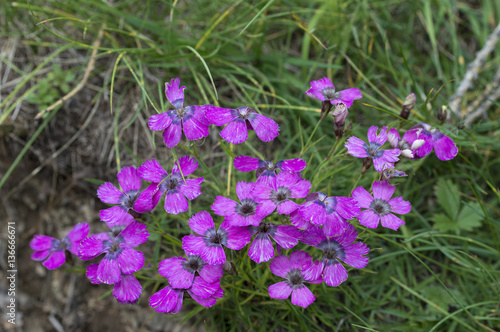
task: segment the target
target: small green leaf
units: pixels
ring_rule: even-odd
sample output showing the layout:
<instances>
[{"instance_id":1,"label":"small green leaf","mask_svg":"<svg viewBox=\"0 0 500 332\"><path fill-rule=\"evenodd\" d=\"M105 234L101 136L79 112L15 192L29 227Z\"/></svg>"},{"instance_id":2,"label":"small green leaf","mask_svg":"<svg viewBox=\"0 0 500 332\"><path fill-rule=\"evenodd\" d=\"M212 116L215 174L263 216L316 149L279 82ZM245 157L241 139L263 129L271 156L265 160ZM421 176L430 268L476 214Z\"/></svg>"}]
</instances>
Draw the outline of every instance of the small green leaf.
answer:
<instances>
[{"instance_id":1,"label":"small green leaf","mask_svg":"<svg viewBox=\"0 0 500 332\"><path fill-rule=\"evenodd\" d=\"M460 197L458 193L459 192L458 187L449 180L440 179L434 189L439 203L444 209L447 213L449 217L455 220L458 214L460 202Z\"/></svg>"},{"instance_id":2,"label":"small green leaf","mask_svg":"<svg viewBox=\"0 0 500 332\"><path fill-rule=\"evenodd\" d=\"M476 227L481 226L481 222L485 215L482 214L480 205L477 203L471 203L463 208L460 213L457 219L457 223L461 229L469 231Z\"/></svg>"},{"instance_id":3,"label":"small green leaf","mask_svg":"<svg viewBox=\"0 0 500 332\"><path fill-rule=\"evenodd\" d=\"M455 221L448 216L444 214L435 214L433 218L434 222L434 227L440 231L443 232L456 231L454 232L459 233L460 228L459 227Z\"/></svg>"}]
</instances>

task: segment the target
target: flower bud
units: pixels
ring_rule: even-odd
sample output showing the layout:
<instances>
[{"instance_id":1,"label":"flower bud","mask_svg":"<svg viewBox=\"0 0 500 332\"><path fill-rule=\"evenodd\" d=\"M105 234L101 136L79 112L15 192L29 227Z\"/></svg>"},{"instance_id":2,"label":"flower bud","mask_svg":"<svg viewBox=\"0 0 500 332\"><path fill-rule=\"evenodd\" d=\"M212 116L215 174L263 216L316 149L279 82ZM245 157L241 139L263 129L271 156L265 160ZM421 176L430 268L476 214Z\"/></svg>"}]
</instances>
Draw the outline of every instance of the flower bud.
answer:
<instances>
[{"instance_id":1,"label":"flower bud","mask_svg":"<svg viewBox=\"0 0 500 332\"><path fill-rule=\"evenodd\" d=\"M403 104L403 107L400 114L400 117L404 119L408 119L410 114L411 109L413 109L416 104L416 97L414 93L410 93L406 98Z\"/></svg>"},{"instance_id":2,"label":"flower bud","mask_svg":"<svg viewBox=\"0 0 500 332\"><path fill-rule=\"evenodd\" d=\"M442 122L444 122L446 120L447 116L447 107L445 106L441 106L443 107L439 108L437 115L438 120Z\"/></svg>"},{"instance_id":3,"label":"flower bud","mask_svg":"<svg viewBox=\"0 0 500 332\"><path fill-rule=\"evenodd\" d=\"M324 119L328 114L330 111L332 107L332 105L330 101L328 100L324 100L322 104L321 111L321 115L320 120Z\"/></svg>"}]
</instances>

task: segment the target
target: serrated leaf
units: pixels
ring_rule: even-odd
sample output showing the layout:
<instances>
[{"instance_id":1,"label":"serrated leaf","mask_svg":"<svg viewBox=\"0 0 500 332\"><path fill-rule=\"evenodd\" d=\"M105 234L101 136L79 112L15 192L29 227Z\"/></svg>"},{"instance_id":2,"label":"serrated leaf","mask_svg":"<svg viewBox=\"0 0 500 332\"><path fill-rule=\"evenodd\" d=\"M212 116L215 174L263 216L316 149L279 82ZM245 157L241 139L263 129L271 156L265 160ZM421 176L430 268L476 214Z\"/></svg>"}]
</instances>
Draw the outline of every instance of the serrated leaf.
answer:
<instances>
[{"instance_id":1,"label":"serrated leaf","mask_svg":"<svg viewBox=\"0 0 500 332\"><path fill-rule=\"evenodd\" d=\"M439 179L438 184L434 187L435 193L439 203L443 208L451 219L455 220L458 214L459 210L460 201L460 197L458 193L458 187L449 180Z\"/></svg>"},{"instance_id":2,"label":"serrated leaf","mask_svg":"<svg viewBox=\"0 0 500 332\"><path fill-rule=\"evenodd\" d=\"M459 233L460 229L460 227L456 221L452 219L448 216L444 214L435 214L433 218L435 224L434 225L435 228L442 232L446 232L453 231L457 233Z\"/></svg>"},{"instance_id":3,"label":"serrated leaf","mask_svg":"<svg viewBox=\"0 0 500 332\"><path fill-rule=\"evenodd\" d=\"M457 223L461 229L469 231L476 227L481 226L481 222L484 217L481 211L480 203L471 203L464 207L461 211L457 218Z\"/></svg>"}]
</instances>

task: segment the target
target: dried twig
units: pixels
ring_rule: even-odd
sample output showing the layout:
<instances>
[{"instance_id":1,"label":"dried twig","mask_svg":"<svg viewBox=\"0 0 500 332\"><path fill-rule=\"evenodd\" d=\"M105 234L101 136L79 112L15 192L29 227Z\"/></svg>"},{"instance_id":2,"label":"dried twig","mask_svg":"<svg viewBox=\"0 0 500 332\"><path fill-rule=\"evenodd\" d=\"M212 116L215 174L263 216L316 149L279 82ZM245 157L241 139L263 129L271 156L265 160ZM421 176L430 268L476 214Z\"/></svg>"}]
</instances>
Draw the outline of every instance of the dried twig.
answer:
<instances>
[{"instance_id":1,"label":"dried twig","mask_svg":"<svg viewBox=\"0 0 500 332\"><path fill-rule=\"evenodd\" d=\"M471 113L467 115L464 121L464 125L469 126L472 122L472 121L481 116L485 114L489 108L496 100L500 98L500 86L498 86L498 81L497 83L497 87L476 110Z\"/></svg>"},{"instance_id":2,"label":"dried twig","mask_svg":"<svg viewBox=\"0 0 500 332\"><path fill-rule=\"evenodd\" d=\"M473 62L469 64L468 69L455 94L450 98L449 103L450 110L455 113L455 115L459 117L461 112L461 108L460 104L464 95L468 91L472 84L472 83L477 77L485 62L488 55L494 50L495 46L500 38L500 23L490 35L487 40L484 47L477 53L476 57Z\"/></svg>"},{"instance_id":3,"label":"dried twig","mask_svg":"<svg viewBox=\"0 0 500 332\"><path fill-rule=\"evenodd\" d=\"M96 39L92 46L93 49L82 79L75 88L56 102L47 108L41 111L36 115L35 119L42 117L45 113L50 112L76 94L84 87L89 77L91 72L93 71L95 62L95 58L97 54L97 50L100 45L104 30L102 27L99 31Z\"/></svg>"}]
</instances>

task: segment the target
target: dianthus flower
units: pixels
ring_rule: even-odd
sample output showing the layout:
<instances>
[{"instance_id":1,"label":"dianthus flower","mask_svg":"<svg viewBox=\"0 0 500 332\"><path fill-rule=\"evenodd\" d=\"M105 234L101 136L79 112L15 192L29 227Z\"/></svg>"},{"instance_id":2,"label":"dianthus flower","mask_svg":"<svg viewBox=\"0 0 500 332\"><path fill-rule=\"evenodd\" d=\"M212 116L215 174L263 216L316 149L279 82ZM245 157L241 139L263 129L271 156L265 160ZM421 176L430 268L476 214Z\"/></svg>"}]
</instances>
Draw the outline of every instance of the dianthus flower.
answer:
<instances>
[{"instance_id":1,"label":"dianthus flower","mask_svg":"<svg viewBox=\"0 0 500 332\"><path fill-rule=\"evenodd\" d=\"M159 272L162 276L166 277L173 288L182 289L190 288L194 280L196 271L206 282L211 284L220 279L223 275L223 264L217 264L211 265L204 261L200 255L193 255L188 252L186 252L187 259L182 257L173 257L162 260L159 265Z\"/></svg>"},{"instance_id":2,"label":"dianthus flower","mask_svg":"<svg viewBox=\"0 0 500 332\"><path fill-rule=\"evenodd\" d=\"M152 159L143 163L139 168L139 174L145 180L153 182L146 191L152 194L152 203L153 207L157 205L162 195L166 192L164 207L166 212L173 214L178 214L187 211L189 206L187 199L193 200L201 194L201 184L205 178L187 179L183 178L193 173L198 168L198 163L195 159L188 156L184 156L177 161L174 166L170 175L161 166L158 161Z\"/></svg>"},{"instance_id":3,"label":"dianthus flower","mask_svg":"<svg viewBox=\"0 0 500 332\"><path fill-rule=\"evenodd\" d=\"M348 153L355 157L362 158L369 158L373 160L374 167L376 171L381 172L386 168L394 167L393 163L399 160L398 156L402 152L398 149L384 150L380 150L381 146L387 141L387 135L386 128L382 129L379 135L377 135L378 126L371 126L368 131L368 138L369 144L354 136L350 137L345 145L348 150Z\"/></svg>"},{"instance_id":4,"label":"dianthus flower","mask_svg":"<svg viewBox=\"0 0 500 332\"><path fill-rule=\"evenodd\" d=\"M264 182L269 183L272 178L276 177L276 172L277 170L290 172L295 173L302 171L307 165L304 160L300 159L281 160L275 163L271 161L267 161L252 157L244 156L239 156L234 159L234 165L237 170L244 172L249 172L257 169L256 176L258 178L257 182Z\"/></svg>"},{"instance_id":5,"label":"dianthus flower","mask_svg":"<svg viewBox=\"0 0 500 332\"><path fill-rule=\"evenodd\" d=\"M309 181L303 180L296 173L280 172L276 177L271 179L267 184L262 183L255 186L255 199L258 203L262 204L265 211L273 211L276 207L279 214L289 214L298 208L300 206L289 198L302 198L306 197L312 184Z\"/></svg>"},{"instance_id":6,"label":"dianthus flower","mask_svg":"<svg viewBox=\"0 0 500 332\"><path fill-rule=\"evenodd\" d=\"M344 232L348 224L346 220L355 218L360 212L359 206L353 198L345 197L330 197L320 192L310 194L306 199L306 202L299 207L300 216L314 225L323 225L324 232L328 236L338 235Z\"/></svg>"},{"instance_id":7,"label":"dianthus flower","mask_svg":"<svg viewBox=\"0 0 500 332\"><path fill-rule=\"evenodd\" d=\"M356 239L358 234L353 225L349 224L345 232L338 236L328 237L321 228L316 226L303 232L301 242L321 249L325 253L320 263L323 279L328 286L337 286L346 280L348 276L347 271L340 261L342 261L348 265L359 269L363 268L367 265L369 258L363 256L369 252L369 248L363 243L359 242L353 243ZM305 275L311 273L314 277L317 272L315 266L311 266L310 269L305 271Z\"/></svg>"},{"instance_id":8,"label":"dianthus flower","mask_svg":"<svg viewBox=\"0 0 500 332\"><path fill-rule=\"evenodd\" d=\"M129 223L135 218L127 212L132 210L138 213L144 213L152 210L152 203L149 195L145 193L139 193L142 179L135 167L129 167L124 167L117 175L118 180L121 190L109 182L102 184L97 191L97 195L102 202L109 204L119 204L107 209L101 210L99 214L101 220L106 222L110 227L117 222L121 222L125 218Z\"/></svg>"},{"instance_id":9,"label":"dianthus flower","mask_svg":"<svg viewBox=\"0 0 500 332\"><path fill-rule=\"evenodd\" d=\"M105 254L97 269L97 279L103 283L110 284L114 284L120 281L122 274L126 275L136 272L142 268L144 264L144 258L143 253L132 249L146 241L149 235L146 226L134 220L121 232L114 238L108 233L92 235L81 242L79 257L83 260L90 260L102 254Z\"/></svg>"},{"instance_id":10,"label":"dianthus flower","mask_svg":"<svg viewBox=\"0 0 500 332\"><path fill-rule=\"evenodd\" d=\"M406 140L410 144L422 140L425 142L419 148L414 151L414 158L421 158L431 153L433 149L437 157L441 160L445 161L453 159L458 154L458 149L453 140L428 124L424 123L421 123L414 126L403 135L403 140Z\"/></svg>"},{"instance_id":11,"label":"dianthus flower","mask_svg":"<svg viewBox=\"0 0 500 332\"><path fill-rule=\"evenodd\" d=\"M119 303L124 304L136 304L142 293L142 287L136 277L132 274L122 274L120 280L114 284L113 291L113 295ZM87 268L86 276L88 277L93 284L98 284L102 283L97 276L97 272L99 264L90 264Z\"/></svg>"},{"instance_id":12,"label":"dianthus flower","mask_svg":"<svg viewBox=\"0 0 500 332\"><path fill-rule=\"evenodd\" d=\"M188 220L188 224L193 231L201 236L192 234L183 237L182 242L182 248L192 255L200 255L203 260L209 264L221 264L225 262L226 258L224 250L222 246L225 246L233 250L239 250L249 243L251 235L246 227L231 227L226 219L216 231L215 224L210 214L206 211L201 211L193 216Z\"/></svg>"},{"instance_id":13,"label":"dianthus flower","mask_svg":"<svg viewBox=\"0 0 500 332\"><path fill-rule=\"evenodd\" d=\"M260 263L268 261L273 257L275 253L272 242L269 237L273 238L280 247L285 249L289 249L297 245L301 236L301 232L292 225L277 225L270 223L261 222L258 227L252 226L248 226L251 235L257 234L248 251L248 254L251 259L257 263Z\"/></svg>"},{"instance_id":14,"label":"dianthus flower","mask_svg":"<svg viewBox=\"0 0 500 332\"><path fill-rule=\"evenodd\" d=\"M360 224L370 228L377 228L380 220L382 225L381 226L396 230L405 222L391 213L406 214L411 211L411 206L408 201L404 201L402 197L391 198L395 191L396 187L391 185L386 181L381 181L373 183L373 196L371 195L361 186L354 189L351 196L357 201L359 206L366 209L362 211L358 217Z\"/></svg>"},{"instance_id":15,"label":"dianthus flower","mask_svg":"<svg viewBox=\"0 0 500 332\"><path fill-rule=\"evenodd\" d=\"M34 251L31 257L33 260L40 261L44 261L42 264L48 269L56 269L65 263L66 257L65 249L78 256L78 253L81 241L86 238L89 232L89 225L86 223L80 223L75 225L69 233L60 240L47 236L38 234L34 236L30 243L30 246Z\"/></svg>"},{"instance_id":16,"label":"dianthus flower","mask_svg":"<svg viewBox=\"0 0 500 332\"><path fill-rule=\"evenodd\" d=\"M325 77L321 79L316 81L311 81L310 84L311 88L306 91L306 95L312 98L322 101L330 101L332 105L342 102L348 108L352 106L354 100L362 98L362 95L359 89L355 88L352 88L340 91L336 91L335 87L329 78Z\"/></svg>"},{"instance_id":17,"label":"dianthus flower","mask_svg":"<svg viewBox=\"0 0 500 332\"><path fill-rule=\"evenodd\" d=\"M321 272L318 265L314 273L314 267L312 272L305 275L304 271L311 268L313 265L311 256L307 253L302 251L296 251L291 254L289 259L285 256L277 256L270 264L270 268L272 273L288 280L279 282L268 287L269 294L271 298L280 299L287 299L291 295L291 303L305 308L315 301L315 296L304 284L305 282L312 283L322 283Z\"/></svg>"},{"instance_id":18,"label":"dianthus flower","mask_svg":"<svg viewBox=\"0 0 500 332\"><path fill-rule=\"evenodd\" d=\"M178 289L174 288L170 285L168 285L159 291L153 294L149 299L149 303L157 312L168 313L178 313L182 307L184 291L187 291L196 302L205 307L212 307L216 302L216 298L223 298L223 290L220 286L219 282L211 283L213 284L207 283L202 277L195 277L194 281L189 289Z\"/></svg>"},{"instance_id":19,"label":"dianthus flower","mask_svg":"<svg viewBox=\"0 0 500 332\"><path fill-rule=\"evenodd\" d=\"M267 142L272 141L279 133L279 126L275 121L264 116L245 106L240 107L236 109L228 109L212 106L210 106L206 112L206 116L212 124L219 126L226 124L229 124L220 132L220 136L229 142L235 144L241 143L246 141L248 137L248 130L254 130L256 134L262 141Z\"/></svg>"},{"instance_id":20,"label":"dianthus flower","mask_svg":"<svg viewBox=\"0 0 500 332\"><path fill-rule=\"evenodd\" d=\"M176 109L154 115L149 118L148 124L151 130L156 131L164 130L163 137L164 142L169 149L175 146L179 143L183 131L188 140L196 140L208 136L209 121L205 118L205 112L208 106L183 106L184 100L184 89L187 87L179 87L180 82L180 78L174 78L170 83L165 83L165 93L168 100Z\"/></svg>"},{"instance_id":21,"label":"dianthus flower","mask_svg":"<svg viewBox=\"0 0 500 332\"><path fill-rule=\"evenodd\" d=\"M421 139L414 140L411 144L404 139L401 138L396 128L391 128L387 133L387 139L392 147L401 150L401 155L405 157L410 159L414 158L413 152L420 147L426 142Z\"/></svg>"},{"instance_id":22,"label":"dianthus flower","mask_svg":"<svg viewBox=\"0 0 500 332\"><path fill-rule=\"evenodd\" d=\"M275 209L271 206L265 206L257 202L254 197L254 191L255 184L251 182L249 183L243 181L236 184L236 193L241 202L241 204L228 198L221 196L217 196L214 203L211 207L215 214L226 217L225 220L232 226L247 226L249 225L258 226L261 220L263 219Z\"/></svg>"}]
</instances>

